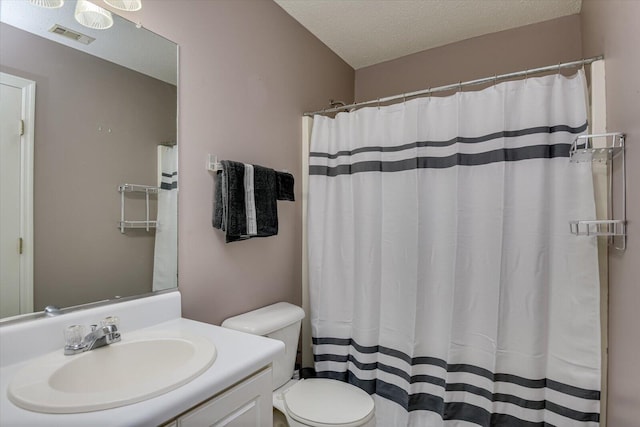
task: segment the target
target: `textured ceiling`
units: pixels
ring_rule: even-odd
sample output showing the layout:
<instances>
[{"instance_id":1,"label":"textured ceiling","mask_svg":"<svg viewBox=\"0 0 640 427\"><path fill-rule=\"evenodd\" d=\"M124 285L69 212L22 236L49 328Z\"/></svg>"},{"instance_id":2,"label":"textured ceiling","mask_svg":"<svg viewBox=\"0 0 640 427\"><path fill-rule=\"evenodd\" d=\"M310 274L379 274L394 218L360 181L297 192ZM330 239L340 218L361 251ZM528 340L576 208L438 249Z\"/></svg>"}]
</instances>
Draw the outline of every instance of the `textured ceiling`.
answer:
<instances>
[{"instance_id":1,"label":"textured ceiling","mask_svg":"<svg viewBox=\"0 0 640 427\"><path fill-rule=\"evenodd\" d=\"M580 13L582 0L275 0L280 6L323 42L353 68L358 69L413 53L478 36L573 14Z\"/></svg>"}]
</instances>

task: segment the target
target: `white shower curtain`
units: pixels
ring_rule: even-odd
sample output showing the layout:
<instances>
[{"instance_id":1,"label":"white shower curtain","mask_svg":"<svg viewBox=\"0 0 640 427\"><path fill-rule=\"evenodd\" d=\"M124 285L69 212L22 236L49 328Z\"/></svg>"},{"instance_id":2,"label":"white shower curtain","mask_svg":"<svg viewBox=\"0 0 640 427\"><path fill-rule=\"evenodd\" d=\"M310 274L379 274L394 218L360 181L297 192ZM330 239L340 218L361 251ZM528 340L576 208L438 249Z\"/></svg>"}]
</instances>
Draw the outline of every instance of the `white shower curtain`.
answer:
<instances>
[{"instance_id":1,"label":"white shower curtain","mask_svg":"<svg viewBox=\"0 0 640 427\"><path fill-rule=\"evenodd\" d=\"M155 291L173 288L177 287L177 166L177 157L178 151L177 146L160 146L158 148L159 182L157 224L155 238L153 289Z\"/></svg>"},{"instance_id":2,"label":"white shower curtain","mask_svg":"<svg viewBox=\"0 0 640 427\"><path fill-rule=\"evenodd\" d=\"M311 142L308 227L311 316L316 371L321 376L348 381L375 395L377 426L571 426L598 425L601 371L598 267L596 239L570 235L568 220L596 217L590 163L569 163L569 143L588 128L583 72L569 78L558 75L503 83L481 91L456 94L445 98L421 98L386 107L364 109L331 117L315 116Z\"/></svg>"}]
</instances>

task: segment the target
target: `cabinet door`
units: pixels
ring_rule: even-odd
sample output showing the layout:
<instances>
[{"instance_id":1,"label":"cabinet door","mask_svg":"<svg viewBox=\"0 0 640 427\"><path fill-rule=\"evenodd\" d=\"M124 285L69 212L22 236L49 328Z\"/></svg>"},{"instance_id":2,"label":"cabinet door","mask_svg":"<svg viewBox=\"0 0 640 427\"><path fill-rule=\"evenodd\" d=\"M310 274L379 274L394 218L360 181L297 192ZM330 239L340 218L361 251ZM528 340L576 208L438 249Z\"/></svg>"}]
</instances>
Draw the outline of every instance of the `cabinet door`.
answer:
<instances>
[{"instance_id":1,"label":"cabinet door","mask_svg":"<svg viewBox=\"0 0 640 427\"><path fill-rule=\"evenodd\" d=\"M192 410L178 419L178 427L201 427L205 426L216 427L272 427L272 370L269 368L262 371Z\"/></svg>"}]
</instances>

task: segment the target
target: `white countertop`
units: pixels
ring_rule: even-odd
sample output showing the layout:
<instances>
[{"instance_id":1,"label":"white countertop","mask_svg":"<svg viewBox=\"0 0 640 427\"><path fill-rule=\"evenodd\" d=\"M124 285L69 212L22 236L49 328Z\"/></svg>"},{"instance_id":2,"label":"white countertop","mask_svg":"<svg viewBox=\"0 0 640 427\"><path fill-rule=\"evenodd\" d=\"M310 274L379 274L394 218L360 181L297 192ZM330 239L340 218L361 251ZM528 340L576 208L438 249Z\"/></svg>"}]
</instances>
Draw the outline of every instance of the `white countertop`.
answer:
<instances>
[{"instance_id":1,"label":"white countertop","mask_svg":"<svg viewBox=\"0 0 640 427\"><path fill-rule=\"evenodd\" d=\"M87 310L81 313L82 318L97 320L106 313L121 316L121 329L123 340L127 339L127 333L136 338L147 333L187 334L204 336L211 340L217 347L217 359L209 369L190 382L168 393L141 402L112 409L78 414L46 414L28 411L16 406L7 399L7 390L13 375L34 359L48 351L32 351L33 357L28 357L6 350L7 346L21 346L20 335L15 331L2 331L12 326L0 326L0 338L2 365L0 369L0 421L1 427L26 426L106 426L153 426L158 425L195 406L266 366L285 348L282 342L231 330L182 318L174 318L151 325L128 331L126 321L133 312L140 321L130 321L144 326L153 315L145 316L143 312L154 306L146 307L144 302L136 301L121 310L114 305L97 311ZM42 319L32 326L45 335L51 325L44 323L52 319ZM22 323L19 328L29 340L34 339L32 328ZM160 302L174 306L176 296L174 295ZM81 323L78 317L70 316L63 321ZM59 317L54 323L62 337ZM60 347L52 351L62 351L62 340L60 337ZM175 310L171 310L173 315L163 317L175 317ZM30 342L28 347L34 347Z\"/></svg>"}]
</instances>

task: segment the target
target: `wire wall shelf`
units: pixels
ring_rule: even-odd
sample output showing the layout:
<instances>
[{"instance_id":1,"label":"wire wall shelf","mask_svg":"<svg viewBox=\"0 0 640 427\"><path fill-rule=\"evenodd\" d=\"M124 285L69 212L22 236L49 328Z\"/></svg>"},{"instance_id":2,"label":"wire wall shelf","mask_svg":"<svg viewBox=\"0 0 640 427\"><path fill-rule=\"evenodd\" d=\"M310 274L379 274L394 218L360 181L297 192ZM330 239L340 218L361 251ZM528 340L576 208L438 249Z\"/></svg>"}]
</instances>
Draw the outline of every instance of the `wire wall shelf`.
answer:
<instances>
[{"instance_id":1,"label":"wire wall shelf","mask_svg":"<svg viewBox=\"0 0 640 427\"><path fill-rule=\"evenodd\" d=\"M569 221L572 234L583 236L625 236L626 228L626 224L624 220L578 220L574 221Z\"/></svg>"},{"instance_id":2,"label":"wire wall shelf","mask_svg":"<svg viewBox=\"0 0 640 427\"><path fill-rule=\"evenodd\" d=\"M121 217L118 226L120 232L124 234L126 229L144 229L148 232L157 227L157 220L150 220L150 195L157 194L159 190L159 187L133 184L123 184L118 186L118 191L120 192L121 208ZM144 220L125 220L125 193L145 193L145 203L146 207Z\"/></svg>"},{"instance_id":3,"label":"wire wall shelf","mask_svg":"<svg viewBox=\"0 0 640 427\"><path fill-rule=\"evenodd\" d=\"M608 218L604 219L575 220L569 221L570 233L579 236L605 236L609 238L609 245L620 251L626 250L627 229L626 210L626 176L625 153L625 134L616 132L612 133L585 135L577 137L572 144L570 150L570 162L598 162L607 164L608 204L607 208ZM620 202L618 209L614 209L613 202L613 159L618 159L620 163L619 171L620 175L620 183L617 189L620 193L617 198Z\"/></svg>"},{"instance_id":4,"label":"wire wall shelf","mask_svg":"<svg viewBox=\"0 0 640 427\"><path fill-rule=\"evenodd\" d=\"M604 161L610 161L619 155L624 153L625 135L621 133L606 133L604 134L582 135L577 137L572 144L570 150L570 157L572 162L593 161L601 162Z\"/></svg>"},{"instance_id":5,"label":"wire wall shelf","mask_svg":"<svg viewBox=\"0 0 640 427\"><path fill-rule=\"evenodd\" d=\"M158 187L152 186L143 185L129 184L124 184L119 186L118 187L118 191L122 193L123 192L142 192L150 194L157 194L159 189Z\"/></svg>"}]
</instances>

